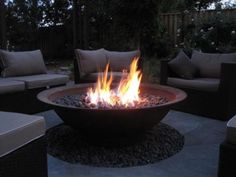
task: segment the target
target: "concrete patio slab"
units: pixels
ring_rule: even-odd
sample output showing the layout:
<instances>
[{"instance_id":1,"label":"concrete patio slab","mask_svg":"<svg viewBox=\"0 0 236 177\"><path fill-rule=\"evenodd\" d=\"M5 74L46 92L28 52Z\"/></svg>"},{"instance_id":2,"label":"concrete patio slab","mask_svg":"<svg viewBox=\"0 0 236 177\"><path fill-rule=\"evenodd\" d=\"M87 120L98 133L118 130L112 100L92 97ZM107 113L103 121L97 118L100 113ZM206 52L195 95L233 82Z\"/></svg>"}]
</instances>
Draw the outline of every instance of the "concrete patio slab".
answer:
<instances>
[{"instance_id":1,"label":"concrete patio slab","mask_svg":"<svg viewBox=\"0 0 236 177\"><path fill-rule=\"evenodd\" d=\"M93 167L77 164L70 164L48 155L48 171L49 177L216 177L217 175L218 158L219 144L225 139L226 126L226 122L219 121L207 118L185 113L174 111L170 111L166 116L162 122L163 122L175 128L185 136L185 144L183 150L171 157L158 163L127 168L109 168ZM45 117L48 129L62 122L53 110L38 114Z\"/></svg>"}]
</instances>

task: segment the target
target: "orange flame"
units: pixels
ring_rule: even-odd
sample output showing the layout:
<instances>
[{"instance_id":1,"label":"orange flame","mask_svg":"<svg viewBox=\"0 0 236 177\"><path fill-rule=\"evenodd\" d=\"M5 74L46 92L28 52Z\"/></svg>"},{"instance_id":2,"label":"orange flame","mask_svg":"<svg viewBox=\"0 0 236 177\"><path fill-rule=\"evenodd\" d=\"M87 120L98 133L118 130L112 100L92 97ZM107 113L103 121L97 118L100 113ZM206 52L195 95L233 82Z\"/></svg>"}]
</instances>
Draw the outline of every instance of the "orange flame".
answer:
<instances>
[{"instance_id":1,"label":"orange flame","mask_svg":"<svg viewBox=\"0 0 236 177\"><path fill-rule=\"evenodd\" d=\"M117 89L111 89L111 85L113 80L112 72L108 78L108 74L109 64L107 64L104 72L100 78L99 76L95 88L89 88L86 98L90 100L91 103L96 105L101 104L105 106L109 106L122 105L126 107L130 106L134 106L135 102L136 102L140 101L139 94L139 88L141 81L142 75L140 70L138 70L138 58L134 58L130 66L130 71L127 76L126 71L123 71L123 75Z\"/></svg>"}]
</instances>

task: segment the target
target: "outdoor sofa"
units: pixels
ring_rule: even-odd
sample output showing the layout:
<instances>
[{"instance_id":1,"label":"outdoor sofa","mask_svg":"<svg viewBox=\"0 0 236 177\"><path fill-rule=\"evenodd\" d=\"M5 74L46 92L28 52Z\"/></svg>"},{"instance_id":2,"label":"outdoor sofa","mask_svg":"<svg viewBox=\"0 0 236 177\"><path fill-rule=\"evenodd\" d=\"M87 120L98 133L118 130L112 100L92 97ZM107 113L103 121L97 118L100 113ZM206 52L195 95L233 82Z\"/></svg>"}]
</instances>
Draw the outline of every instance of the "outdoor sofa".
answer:
<instances>
[{"instance_id":1,"label":"outdoor sofa","mask_svg":"<svg viewBox=\"0 0 236 177\"><path fill-rule=\"evenodd\" d=\"M194 50L192 54L191 59L182 51L172 60L161 60L160 84L167 85L179 88L184 90L188 95L187 99L183 102L174 107L174 109L179 110L185 112L196 114L213 118L221 120L229 120L236 112L236 53L222 54L218 54L204 53Z\"/></svg>"},{"instance_id":2,"label":"outdoor sofa","mask_svg":"<svg viewBox=\"0 0 236 177\"><path fill-rule=\"evenodd\" d=\"M141 69L142 62L140 56L141 54L139 50L129 51L125 52L115 51L109 51L105 49L101 48L103 49L93 50L89 50L75 49L75 53L74 70L74 75L75 83L86 83L96 82L98 77L102 74L105 68L107 63L109 63L110 67L110 71L112 71L112 74L114 81L120 81L120 80L123 75L122 70L126 70L128 73L131 62L135 57L140 57L138 65L139 69ZM108 72L108 76L110 76L110 72Z\"/></svg>"},{"instance_id":3,"label":"outdoor sofa","mask_svg":"<svg viewBox=\"0 0 236 177\"><path fill-rule=\"evenodd\" d=\"M64 85L69 81L69 77L65 75L55 74L48 74L43 58L43 56L40 50L19 52L9 52L4 50L0 50L0 69L1 73L0 80L0 110L3 111L19 112L24 113L29 113L29 114L38 112L49 109L44 104L37 100L37 94L41 91L48 88L57 86Z\"/></svg>"}]
</instances>

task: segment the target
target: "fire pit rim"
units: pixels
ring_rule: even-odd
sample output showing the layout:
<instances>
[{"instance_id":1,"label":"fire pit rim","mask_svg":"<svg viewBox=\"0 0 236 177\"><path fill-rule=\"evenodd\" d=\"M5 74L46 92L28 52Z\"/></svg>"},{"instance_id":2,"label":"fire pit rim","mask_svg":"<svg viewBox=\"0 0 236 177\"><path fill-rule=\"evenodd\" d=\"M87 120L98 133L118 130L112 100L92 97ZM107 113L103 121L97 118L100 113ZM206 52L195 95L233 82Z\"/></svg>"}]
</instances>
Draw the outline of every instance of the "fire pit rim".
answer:
<instances>
[{"instance_id":1,"label":"fire pit rim","mask_svg":"<svg viewBox=\"0 0 236 177\"><path fill-rule=\"evenodd\" d=\"M62 86L49 89L43 91L39 93L38 92L37 99L44 103L54 106L64 108L69 108L75 110L80 110L107 111L121 111L145 109L149 109L159 107L164 107L169 106L176 103L183 101L187 96L187 95L184 91L180 89L167 86L165 86L157 84L141 84L141 88L143 87L147 87L156 88L162 90L164 90L171 93L177 93L175 94L176 98L175 99L159 105L148 106L144 107L124 108L114 108L110 109L102 108L82 108L69 105L65 105L56 103L49 99L49 96L59 92L62 92L66 90L78 88L88 87L97 84L95 83L85 83L81 84L77 84L72 86ZM115 85L118 83L114 84Z\"/></svg>"}]
</instances>

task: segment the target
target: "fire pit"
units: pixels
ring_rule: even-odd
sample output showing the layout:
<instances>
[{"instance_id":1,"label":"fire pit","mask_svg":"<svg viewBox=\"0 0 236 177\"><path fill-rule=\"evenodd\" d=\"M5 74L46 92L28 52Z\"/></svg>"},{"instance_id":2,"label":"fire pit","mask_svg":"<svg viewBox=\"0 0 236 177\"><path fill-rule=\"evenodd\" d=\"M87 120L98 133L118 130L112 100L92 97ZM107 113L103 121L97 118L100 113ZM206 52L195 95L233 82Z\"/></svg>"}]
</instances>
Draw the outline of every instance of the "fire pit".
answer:
<instances>
[{"instance_id":1,"label":"fire pit","mask_svg":"<svg viewBox=\"0 0 236 177\"><path fill-rule=\"evenodd\" d=\"M96 109L87 108L83 108L55 103L54 101L65 96L71 96L85 93L88 89L95 84L81 84L70 87L61 87L55 88L41 92L38 96L39 100L53 107L57 114L61 117L64 122L72 127L82 131L83 132L91 134L103 134L108 135L113 134L121 135L134 134L142 132L151 128L156 124L158 124L167 113L171 107L173 105L183 100L187 95L181 90L169 87L157 85L141 85L141 92L164 97L168 100L168 102L154 106L150 106L139 108Z\"/></svg>"},{"instance_id":2,"label":"fire pit","mask_svg":"<svg viewBox=\"0 0 236 177\"><path fill-rule=\"evenodd\" d=\"M108 78L108 64L103 75L96 84L81 84L69 87L61 87L55 88L41 92L38 96L38 99L54 108L54 109L66 124L80 131L89 135L101 135L102 137L136 135L150 129L155 125L159 123L167 113L171 107L173 105L185 99L187 95L181 90L165 86L146 84L140 84L142 75L140 71L137 70L137 58L131 63L129 74L125 73L120 83L112 83L112 76Z\"/></svg>"}]
</instances>

